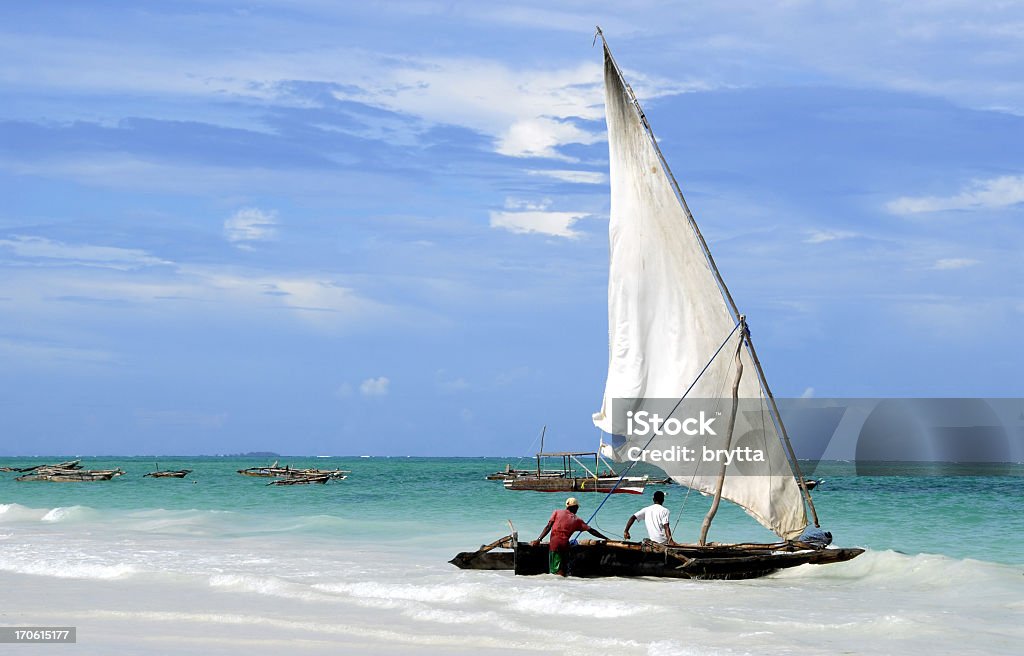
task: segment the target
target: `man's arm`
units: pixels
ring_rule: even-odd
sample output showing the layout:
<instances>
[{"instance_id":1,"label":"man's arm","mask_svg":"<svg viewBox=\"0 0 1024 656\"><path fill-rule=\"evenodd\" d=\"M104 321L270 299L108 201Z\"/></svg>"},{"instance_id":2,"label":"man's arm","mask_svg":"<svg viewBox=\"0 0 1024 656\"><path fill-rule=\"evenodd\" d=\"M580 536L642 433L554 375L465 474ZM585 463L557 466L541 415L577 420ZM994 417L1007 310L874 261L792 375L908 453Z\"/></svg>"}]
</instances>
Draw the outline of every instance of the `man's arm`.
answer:
<instances>
[{"instance_id":1,"label":"man's arm","mask_svg":"<svg viewBox=\"0 0 1024 656\"><path fill-rule=\"evenodd\" d=\"M669 524L665 523L663 527L667 540L667 544L671 545L675 545L676 543L673 538Z\"/></svg>"},{"instance_id":2,"label":"man's arm","mask_svg":"<svg viewBox=\"0 0 1024 656\"><path fill-rule=\"evenodd\" d=\"M627 541L631 539L630 535L629 530L636 520L636 517L633 515L631 515L628 520L623 533L623 538Z\"/></svg>"},{"instance_id":3,"label":"man's arm","mask_svg":"<svg viewBox=\"0 0 1024 656\"><path fill-rule=\"evenodd\" d=\"M553 525L553 520L549 520L549 521L538 538L530 543L532 547L533 546L537 546L547 535L551 529Z\"/></svg>"},{"instance_id":4,"label":"man's arm","mask_svg":"<svg viewBox=\"0 0 1024 656\"><path fill-rule=\"evenodd\" d=\"M599 538L607 541L609 538L597 530L593 528L588 527L586 530L593 535Z\"/></svg>"}]
</instances>

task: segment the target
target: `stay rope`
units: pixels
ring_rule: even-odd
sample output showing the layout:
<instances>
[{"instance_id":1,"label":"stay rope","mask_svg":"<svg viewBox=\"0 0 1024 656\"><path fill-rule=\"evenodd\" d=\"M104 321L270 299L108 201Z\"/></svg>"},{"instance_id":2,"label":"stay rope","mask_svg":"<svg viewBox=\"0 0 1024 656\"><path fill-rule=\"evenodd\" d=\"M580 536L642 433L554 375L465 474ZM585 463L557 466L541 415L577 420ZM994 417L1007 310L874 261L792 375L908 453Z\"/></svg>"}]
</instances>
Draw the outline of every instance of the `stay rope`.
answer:
<instances>
[{"instance_id":1,"label":"stay rope","mask_svg":"<svg viewBox=\"0 0 1024 656\"><path fill-rule=\"evenodd\" d=\"M694 488L693 483L697 475L701 462L695 462L689 483L685 485L687 489L682 502L677 513L677 518L672 527L672 532L675 536L679 522L680 522L689 497ZM727 378L723 376L721 384L715 397L716 401L715 409L718 408L727 383ZM704 444L706 446L706 438Z\"/></svg>"},{"instance_id":2,"label":"stay rope","mask_svg":"<svg viewBox=\"0 0 1024 656\"><path fill-rule=\"evenodd\" d=\"M737 322L727 336L673 407L669 413L668 418L672 416L697 383L715 360L733 336L740 328L744 322ZM638 460L633 460L630 464L622 473L610 491L606 493L604 498L586 522L589 525L594 519L603 507L609 498L618 488L630 470L634 467ZM640 451L645 451L657 435L653 433Z\"/></svg>"}]
</instances>

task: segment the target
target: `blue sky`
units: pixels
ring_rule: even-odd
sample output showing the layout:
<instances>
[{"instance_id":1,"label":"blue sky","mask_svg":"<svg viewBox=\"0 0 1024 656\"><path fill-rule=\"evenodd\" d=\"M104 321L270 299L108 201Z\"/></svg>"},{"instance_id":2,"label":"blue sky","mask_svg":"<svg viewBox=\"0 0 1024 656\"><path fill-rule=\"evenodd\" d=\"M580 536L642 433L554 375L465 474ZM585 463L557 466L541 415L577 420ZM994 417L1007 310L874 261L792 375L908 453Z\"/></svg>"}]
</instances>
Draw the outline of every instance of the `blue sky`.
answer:
<instances>
[{"instance_id":1,"label":"blue sky","mask_svg":"<svg viewBox=\"0 0 1024 656\"><path fill-rule=\"evenodd\" d=\"M770 381L778 396L1021 396L1022 349L1017 335L1024 312L1024 7L1017 3L751 2L704 3L510 2L196 1L192 2L6 3L0 16L0 454L217 453L257 450L318 454L506 455L526 452L543 423L555 448L592 448L598 437L589 416L600 404L606 358L607 170L599 48L591 48L594 24L600 24L640 99L754 336Z\"/></svg>"}]
</instances>

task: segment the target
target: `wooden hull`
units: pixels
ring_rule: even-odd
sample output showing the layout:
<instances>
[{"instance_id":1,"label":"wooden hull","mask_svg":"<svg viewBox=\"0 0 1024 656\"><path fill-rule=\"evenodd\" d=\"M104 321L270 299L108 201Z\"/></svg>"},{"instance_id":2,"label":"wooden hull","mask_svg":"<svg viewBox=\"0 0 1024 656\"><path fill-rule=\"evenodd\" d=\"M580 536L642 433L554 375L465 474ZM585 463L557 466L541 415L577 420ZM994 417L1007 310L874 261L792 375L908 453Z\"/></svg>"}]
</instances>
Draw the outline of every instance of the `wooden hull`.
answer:
<instances>
[{"instance_id":1,"label":"wooden hull","mask_svg":"<svg viewBox=\"0 0 1024 656\"><path fill-rule=\"evenodd\" d=\"M183 478L189 474L193 470L179 470L175 471L158 471L145 474L144 477L163 478Z\"/></svg>"},{"instance_id":2,"label":"wooden hull","mask_svg":"<svg viewBox=\"0 0 1024 656\"><path fill-rule=\"evenodd\" d=\"M510 469L507 471L498 471L486 476L486 480L502 480L502 481L516 478L521 476L536 475L536 470L524 470Z\"/></svg>"},{"instance_id":3,"label":"wooden hull","mask_svg":"<svg viewBox=\"0 0 1024 656\"><path fill-rule=\"evenodd\" d=\"M17 477L14 481L39 481L62 482L80 482L103 481L109 480L124 473L122 470L78 470L50 471L36 470L38 472Z\"/></svg>"},{"instance_id":4,"label":"wooden hull","mask_svg":"<svg viewBox=\"0 0 1024 656\"><path fill-rule=\"evenodd\" d=\"M570 548L569 575L577 577L629 577L646 576L688 579L748 579L762 577L784 569L807 564L829 564L849 560L863 553L864 549L852 548L809 549L797 543L722 545L664 547L647 541L641 543L611 541L607 542L586 540ZM512 549L507 551L493 551L485 547L478 551L460 553L450 562L462 569L495 570L511 570L517 575L536 575L548 573L548 544L541 544L535 547L527 543L516 543L509 538L497 546Z\"/></svg>"},{"instance_id":5,"label":"wooden hull","mask_svg":"<svg viewBox=\"0 0 1024 656\"><path fill-rule=\"evenodd\" d=\"M259 467L241 470L237 470L237 473L247 476L272 478L276 477L283 478L296 478L317 477L326 475L332 478L343 480L350 471L346 470L293 469L289 467Z\"/></svg>"},{"instance_id":6,"label":"wooden hull","mask_svg":"<svg viewBox=\"0 0 1024 656\"><path fill-rule=\"evenodd\" d=\"M642 494L647 482L646 477L626 477L620 484L618 477L587 478L532 476L520 476L504 480L504 487L509 490L520 491L524 490L544 492L582 493L587 492Z\"/></svg>"},{"instance_id":7,"label":"wooden hull","mask_svg":"<svg viewBox=\"0 0 1024 656\"><path fill-rule=\"evenodd\" d=\"M325 484L330 480L337 477L329 475L322 475L318 476L294 477L281 479L269 482L267 485L283 486L314 484Z\"/></svg>"}]
</instances>

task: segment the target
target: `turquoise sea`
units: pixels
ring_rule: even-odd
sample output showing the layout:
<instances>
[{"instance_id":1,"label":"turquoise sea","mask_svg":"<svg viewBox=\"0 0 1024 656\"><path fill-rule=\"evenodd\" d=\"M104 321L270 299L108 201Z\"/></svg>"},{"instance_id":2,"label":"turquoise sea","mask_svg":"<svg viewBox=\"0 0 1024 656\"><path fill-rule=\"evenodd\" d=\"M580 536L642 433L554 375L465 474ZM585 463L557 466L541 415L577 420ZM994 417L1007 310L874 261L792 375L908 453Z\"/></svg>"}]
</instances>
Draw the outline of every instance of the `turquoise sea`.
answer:
<instances>
[{"instance_id":1,"label":"turquoise sea","mask_svg":"<svg viewBox=\"0 0 1024 656\"><path fill-rule=\"evenodd\" d=\"M347 480L326 485L273 487L264 479L239 476L235 470L271 463L268 458L159 458L160 469L194 469L187 479L143 479L155 467L152 458L83 458L86 468L123 468L128 474L105 483L14 482L15 473L0 474L0 589L4 589L0 625L79 626L78 653L237 653L240 645L257 654L286 648L304 653L575 653L588 647L625 654L872 653L1016 653L1024 617L1024 465L1006 466L995 476L964 468L905 468L887 476L856 476L850 463L820 462L813 475L826 481L813 497L824 527L840 546L862 546L869 552L846 564L795 569L755 581L717 582L617 579L562 581L547 577L514 577L506 572L463 572L447 564L449 557L506 535L510 520L524 539L533 539L564 495L509 491L484 476L516 458L279 458L283 466L352 469ZM708 500L679 486L651 487L645 496L613 495L594 522L603 532L619 535L630 513L649 502L651 490L665 489L678 540L694 540ZM774 539L738 508L723 504L711 532L715 541ZM0 465L27 466L74 457L0 458ZM579 514L586 519L604 497L586 493Z\"/></svg>"}]
</instances>

